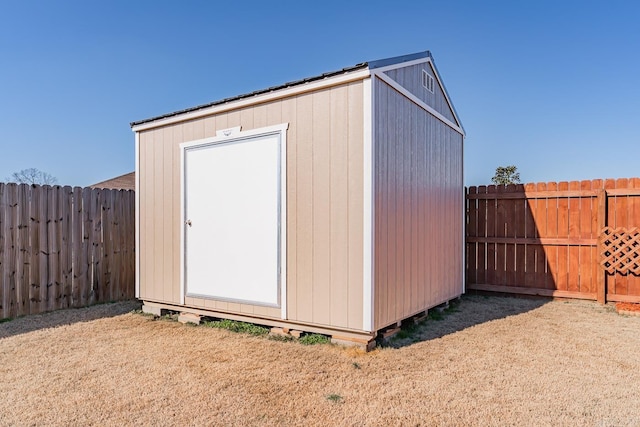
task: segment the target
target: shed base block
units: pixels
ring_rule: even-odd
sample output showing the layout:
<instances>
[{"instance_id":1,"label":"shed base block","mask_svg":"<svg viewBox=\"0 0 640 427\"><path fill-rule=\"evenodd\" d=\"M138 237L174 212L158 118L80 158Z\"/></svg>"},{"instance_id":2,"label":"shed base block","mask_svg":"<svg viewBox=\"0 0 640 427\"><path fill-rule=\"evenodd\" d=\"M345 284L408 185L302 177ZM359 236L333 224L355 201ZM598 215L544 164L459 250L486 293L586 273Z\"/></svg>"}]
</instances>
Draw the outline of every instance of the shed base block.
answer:
<instances>
[{"instance_id":1,"label":"shed base block","mask_svg":"<svg viewBox=\"0 0 640 427\"><path fill-rule=\"evenodd\" d=\"M142 305L142 312L146 314L151 314L155 316L161 316L162 314L162 308L158 306L145 303L145 304Z\"/></svg>"},{"instance_id":2,"label":"shed base block","mask_svg":"<svg viewBox=\"0 0 640 427\"><path fill-rule=\"evenodd\" d=\"M373 338L369 340L363 339L352 339L340 336L341 335L332 335L331 338L331 343L348 347L355 347L367 352L373 350L376 346L376 342Z\"/></svg>"},{"instance_id":3,"label":"shed base block","mask_svg":"<svg viewBox=\"0 0 640 427\"><path fill-rule=\"evenodd\" d=\"M201 322L201 316L199 315L187 312L181 312L178 317L178 322L185 324L188 323L199 325Z\"/></svg>"}]
</instances>

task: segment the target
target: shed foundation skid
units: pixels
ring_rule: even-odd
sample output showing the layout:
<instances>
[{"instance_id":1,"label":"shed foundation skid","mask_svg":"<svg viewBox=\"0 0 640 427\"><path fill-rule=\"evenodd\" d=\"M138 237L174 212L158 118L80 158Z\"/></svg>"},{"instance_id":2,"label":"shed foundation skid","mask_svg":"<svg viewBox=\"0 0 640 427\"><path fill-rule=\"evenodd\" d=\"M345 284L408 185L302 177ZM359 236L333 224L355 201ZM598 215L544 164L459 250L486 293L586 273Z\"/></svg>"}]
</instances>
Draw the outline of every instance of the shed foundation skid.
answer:
<instances>
[{"instance_id":1,"label":"shed foundation skid","mask_svg":"<svg viewBox=\"0 0 640 427\"><path fill-rule=\"evenodd\" d=\"M337 344L348 346L354 346L362 348L368 351L375 347L375 340L378 333L362 333L358 331L348 330L338 330L331 328L313 326L273 319L252 317L229 313L206 310L190 307L152 302L144 301L144 306L147 306L148 313L167 312L167 311L180 313L178 317L183 319L182 323L193 323L198 324L202 317L220 318L268 326L271 328L271 333L275 335L288 335L294 338L299 338L303 333L315 333L330 336L332 341Z\"/></svg>"}]
</instances>

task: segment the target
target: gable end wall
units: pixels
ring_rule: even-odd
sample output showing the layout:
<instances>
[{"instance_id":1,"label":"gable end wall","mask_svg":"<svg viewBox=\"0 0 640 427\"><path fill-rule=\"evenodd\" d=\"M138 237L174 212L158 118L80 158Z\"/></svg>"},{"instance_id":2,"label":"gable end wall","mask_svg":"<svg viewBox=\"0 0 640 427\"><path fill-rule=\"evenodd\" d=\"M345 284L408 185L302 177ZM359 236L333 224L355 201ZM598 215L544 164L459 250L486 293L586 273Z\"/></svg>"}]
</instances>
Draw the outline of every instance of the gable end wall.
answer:
<instances>
[{"instance_id":1,"label":"gable end wall","mask_svg":"<svg viewBox=\"0 0 640 427\"><path fill-rule=\"evenodd\" d=\"M462 243L463 239L463 188L462 159L463 139L462 135L411 101L380 79L374 78L374 95L374 228L374 328L380 329L456 297L462 293L463 273Z\"/></svg>"}]
</instances>

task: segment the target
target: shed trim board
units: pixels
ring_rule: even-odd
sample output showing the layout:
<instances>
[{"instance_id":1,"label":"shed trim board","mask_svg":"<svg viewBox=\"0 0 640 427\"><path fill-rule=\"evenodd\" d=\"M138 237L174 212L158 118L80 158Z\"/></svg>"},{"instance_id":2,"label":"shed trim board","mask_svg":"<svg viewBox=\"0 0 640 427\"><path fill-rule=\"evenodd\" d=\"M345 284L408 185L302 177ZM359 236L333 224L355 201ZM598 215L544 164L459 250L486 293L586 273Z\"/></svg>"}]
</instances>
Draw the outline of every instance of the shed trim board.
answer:
<instances>
[{"instance_id":1,"label":"shed trim board","mask_svg":"<svg viewBox=\"0 0 640 427\"><path fill-rule=\"evenodd\" d=\"M334 77L330 77L319 81L305 84L264 94L227 103L204 108L203 109L153 121L147 122L132 126L133 132L138 132L172 124L191 120L245 107L289 97L347 83L358 80L361 80L370 76L370 71L366 69L361 71L349 72L346 74Z\"/></svg>"},{"instance_id":2,"label":"shed trim board","mask_svg":"<svg viewBox=\"0 0 640 427\"><path fill-rule=\"evenodd\" d=\"M386 77L395 83L394 88L405 92L419 102L423 108L437 116L439 118L444 117L434 109L427 105L401 86L384 74L387 71L426 63L431 65L434 71L435 77L443 92L444 98L452 112L456 122L455 124L449 121L449 119L445 118L443 120L459 132L464 135L464 131L456 110L440 77L436 66L431 57L425 57L427 58L418 59L407 62L375 68L371 68L374 75ZM389 85L389 81L385 80Z\"/></svg>"},{"instance_id":3,"label":"shed trim board","mask_svg":"<svg viewBox=\"0 0 640 427\"><path fill-rule=\"evenodd\" d=\"M374 71L372 73L404 96L423 109L433 115L441 121L462 135L465 136L464 130L437 111L419 99L387 75Z\"/></svg>"},{"instance_id":4,"label":"shed trim board","mask_svg":"<svg viewBox=\"0 0 640 427\"><path fill-rule=\"evenodd\" d=\"M140 219L140 142L140 135L137 131L135 134L135 194L134 198L135 208L135 265L135 297L140 299Z\"/></svg>"},{"instance_id":5,"label":"shed trim board","mask_svg":"<svg viewBox=\"0 0 640 427\"><path fill-rule=\"evenodd\" d=\"M180 144L181 190L181 229L180 241L181 251L180 258L181 262L180 269L181 278L180 291L180 300L183 305L186 297L207 298L222 301L239 302L249 304L281 307L281 319L286 319L287 308L286 303L286 196L286 131L288 127L288 123L265 127L219 136L184 142ZM247 144L261 144L255 147L268 148L267 143L262 141L277 136L277 148L278 152L277 165L278 173L276 189L277 195L277 224L271 224L277 226L277 246L276 251L277 265L273 266L276 270L276 289L271 291L270 295L260 293L270 291L266 289L253 289L252 296L242 297L242 288L225 285L226 291L222 290L222 286L217 283L208 286L219 286L213 293L205 293L192 281L192 286L196 291L189 291L188 250L190 243L187 237L186 229L191 227L190 220L187 216L189 183L187 177L190 172L187 165L187 157L190 151L194 150L192 154L196 156L197 150L214 150L220 148L226 151L227 157L233 151L240 149L240 153L249 153ZM253 239L253 245L259 245L260 239ZM267 217L265 211L260 210L260 217ZM231 185L228 179L223 182L224 187ZM265 193L269 194L269 189L265 187ZM269 177L263 184L268 185ZM237 210L232 213L243 214ZM223 273L222 268L217 271ZM233 295L224 295L230 292ZM232 210L235 206L229 206ZM252 215L257 214L253 210Z\"/></svg>"},{"instance_id":6,"label":"shed trim board","mask_svg":"<svg viewBox=\"0 0 640 427\"><path fill-rule=\"evenodd\" d=\"M372 78L363 80L363 112L364 116L363 145L363 266L363 330L373 332L374 324L373 314L374 292L374 249L373 245L375 224L374 215L374 170L373 163L374 159L373 140L373 100L374 96L373 91Z\"/></svg>"},{"instance_id":7,"label":"shed trim board","mask_svg":"<svg viewBox=\"0 0 640 427\"><path fill-rule=\"evenodd\" d=\"M466 192L464 186L463 186L461 194L462 200L462 219L461 217L462 224L461 228L462 232L461 237L462 256L461 258L463 261L461 265L462 273L462 279L461 290L462 294L466 294L466 264L467 260L466 251L466 227L467 221ZM462 159L464 159L464 135L461 149L462 153L461 154ZM464 183L464 166L461 169L461 182Z\"/></svg>"}]
</instances>

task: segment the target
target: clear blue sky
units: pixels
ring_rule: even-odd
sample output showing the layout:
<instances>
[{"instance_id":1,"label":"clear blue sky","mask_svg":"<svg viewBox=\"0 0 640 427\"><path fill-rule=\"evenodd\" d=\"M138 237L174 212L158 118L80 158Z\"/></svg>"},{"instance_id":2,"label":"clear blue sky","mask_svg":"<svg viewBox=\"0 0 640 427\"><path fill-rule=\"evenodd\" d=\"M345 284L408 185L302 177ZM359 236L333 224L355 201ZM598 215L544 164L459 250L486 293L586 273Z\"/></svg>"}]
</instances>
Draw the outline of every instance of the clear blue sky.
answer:
<instances>
[{"instance_id":1,"label":"clear blue sky","mask_svg":"<svg viewBox=\"0 0 640 427\"><path fill-rule=\"evenodd\" d=\"M201 104L368 61L430 49L466 130L465 169L467 185L489 183L497 166L517 164L524 182L640 176L640 2L634 1L390 1L112 1L63 1L0 0L0 180L21 169L34 167L56 176L60 184L86 185L134 170L134 138L129 122Z\"/></svg>"}]
</instances>

